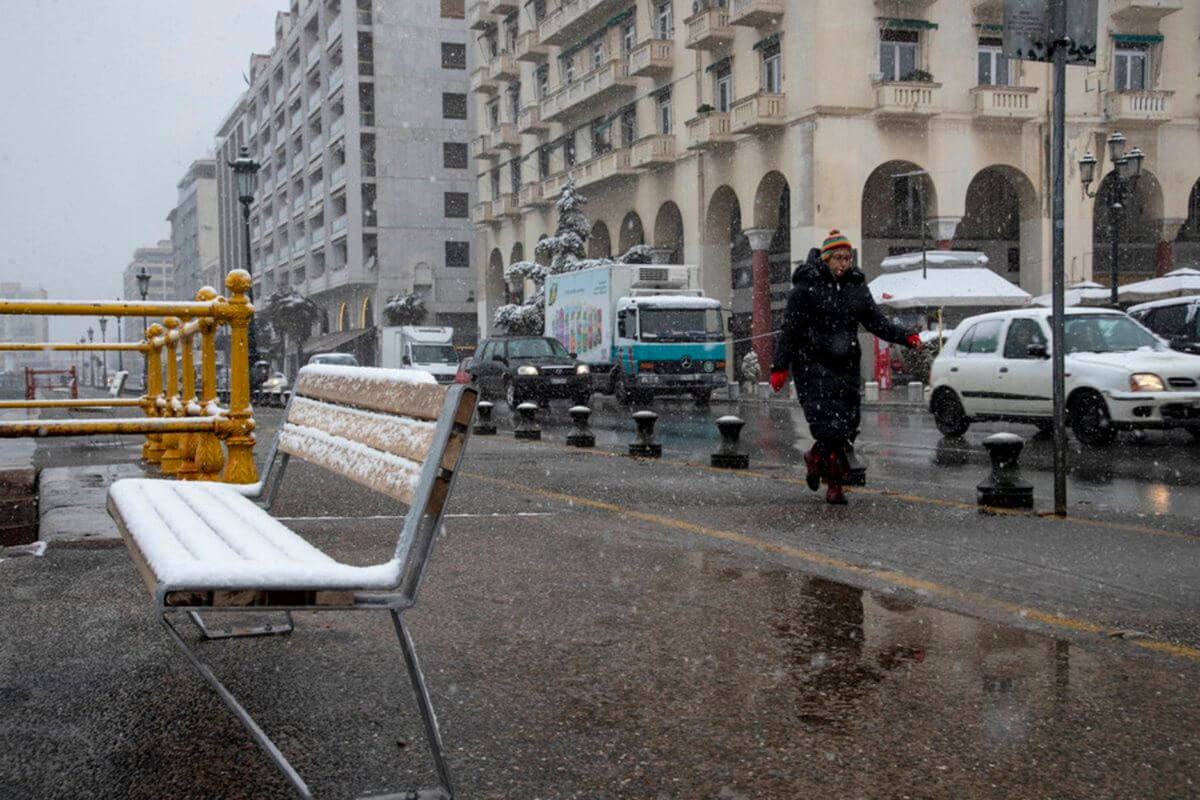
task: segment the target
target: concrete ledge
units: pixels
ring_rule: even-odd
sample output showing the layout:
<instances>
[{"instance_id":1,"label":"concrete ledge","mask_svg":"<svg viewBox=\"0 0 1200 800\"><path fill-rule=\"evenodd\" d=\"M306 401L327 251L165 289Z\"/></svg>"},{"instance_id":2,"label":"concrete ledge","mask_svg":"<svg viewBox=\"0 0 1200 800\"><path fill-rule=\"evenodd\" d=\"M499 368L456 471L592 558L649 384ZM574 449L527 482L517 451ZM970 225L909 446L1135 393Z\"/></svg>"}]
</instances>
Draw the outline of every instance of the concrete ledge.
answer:
<instances>
[{"instance_id":1,"label":"concrete ledge","mask_svg":"<svg viewBox=\"0 0 1200 800\"><path fill-rule=\"evenodd\" d=\"M110 464L101 465L44 469L41 474L40 486L41 508L38 538L51 544L93 544L102 546L108 543L117 544L121 539L116 527L106 511L106 496L109 485L117 479L131 477L144 477L145 473L138 464Z\"/></svg>"}]
</instances>

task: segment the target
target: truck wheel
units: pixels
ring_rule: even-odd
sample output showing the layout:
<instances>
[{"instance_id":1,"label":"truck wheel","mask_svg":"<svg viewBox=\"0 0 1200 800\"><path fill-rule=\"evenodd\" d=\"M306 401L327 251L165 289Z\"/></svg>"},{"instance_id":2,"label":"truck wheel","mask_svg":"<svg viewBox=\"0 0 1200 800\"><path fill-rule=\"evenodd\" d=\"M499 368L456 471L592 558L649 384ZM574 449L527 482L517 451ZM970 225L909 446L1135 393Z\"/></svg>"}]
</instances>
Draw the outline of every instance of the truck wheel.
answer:
<instances>
[{"instance_id":1,"label":"truck wheel","mask_svg":"<svg viewBox=\"0 0 1200 800\"><path fill-rule=\"evenodd\" d=\"M627 386L623 375L619 375L614 378L614 385L613 394L618 403L622 405L630 405L634 400L633 394Z\"/></svg>"},{"instance_id":2,"label":"truck wheel","mask_svg":"<svg viewBox=\"0 0 1200 800\"><path fill-rule=\"evenodd\" d=\"M506 379L504 386L505 399L508 406L512 411L516 411L517 407L525 400L516 390L514 383L511 379Z\"/></svg>"},{"instance_id":3,"label":"truck wheel","mask_svg":"<svg viewBox=\"0 0 1200 800\"><path fill-rule=\"evenodd\" d=\"M696 406L706 407L710 404L712 395L712 390L701 390L703 391L696 391L693 395Z\"/></svg>"}]
</instances>

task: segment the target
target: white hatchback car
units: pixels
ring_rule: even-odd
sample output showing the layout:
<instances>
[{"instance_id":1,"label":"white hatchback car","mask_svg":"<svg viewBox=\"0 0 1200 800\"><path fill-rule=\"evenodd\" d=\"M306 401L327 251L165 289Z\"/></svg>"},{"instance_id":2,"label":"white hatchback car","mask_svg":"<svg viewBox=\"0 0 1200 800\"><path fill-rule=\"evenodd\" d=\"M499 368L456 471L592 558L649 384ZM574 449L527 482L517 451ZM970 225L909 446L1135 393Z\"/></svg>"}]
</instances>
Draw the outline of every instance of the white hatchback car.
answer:
<instances>
[{"instance_id":1,"label":"white hatchback car","mask_svg":"<svg viewBox=\"0 0 1200 800\"><path fill-rule=\"evenodd\" d=\"M1105 309L1067 308L1064 323L1065 359L1065 405L1068 424L1080 442L1094 446L1111 442L1118 430L1183 427L1200 440L1200 357L1173 351L1164 341L1123 313ZM1052 363L1049 353L1051 309L1030 308L989 313L971 317L959 323L932 365L930 407L939 431L948 436L961 436L973 421L1004 420L1031 423L1046 431L1052 426Z\"/></svg>"}]
</instances>

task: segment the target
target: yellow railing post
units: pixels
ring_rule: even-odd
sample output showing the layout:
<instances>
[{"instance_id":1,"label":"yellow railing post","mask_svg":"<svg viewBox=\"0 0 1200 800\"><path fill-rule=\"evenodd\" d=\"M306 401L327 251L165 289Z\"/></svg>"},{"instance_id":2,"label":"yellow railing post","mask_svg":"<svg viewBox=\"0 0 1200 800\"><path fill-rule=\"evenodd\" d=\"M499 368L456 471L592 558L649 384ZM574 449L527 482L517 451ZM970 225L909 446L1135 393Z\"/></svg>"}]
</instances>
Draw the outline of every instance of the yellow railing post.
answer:
<instances>
[{"instance_id":1,"label":"yellow railing post","mask_svg":"<svg viewBox=\"0 0 1200 800\"><path fill-rule=\"evenodd\" d=\"M181 359L181 403L180 416L199 416L195 387L195 376L193 346L194 334L197 329L195 322L190 320L179 327L179 343ZM199 434L188 432L179 435L181 458L180 465L177 475L181 480L195 480L199 477L195 461L195 452Z\"/></svg>"},{"instance_id":2,"label":"yellow railing post","mask_svg":"<svg viewBox=\"0 0 1200 800\"><path fill-rule=\"evenodd\" d=\"M177 358L180 320L175 317L167 317L162 321L167 330L164 336L165 342L164 352L166 357L164 391L166 404L163 415L167 417L180 417L182 409L179 399L179 380ZM160 465L163 475L175 475L179 472L182 456L180 439L183 435L176 433L169 433L162 436L165 448Z\"/></svg>"},{"instance_id":3,"label":"yellow railing post","mask_svg":"<svg viewBox=\"0 0 1200 800\"><path fill-rule=\"evenodd\" d=\"M215 318L211 316L198 318L199 329L201 334L201 395L199 400L202 413L208 415L216 406L216 359L215 336L217 325ZM196 435L195 461L199 480L219 480L224 463L224 454L219 440L215 433L201 433ZM203 302L210 302L219 299L217 293L212 287L204 286L198 291L196 300Z\"/></svg>"},{"instance_id":4,"label":"yellow railing post","mask_svg":"<svg viewBox=\"0 0 1200 800\"><path fill-rule=\"evenodd\" d=\"M220 312L230 326L231 349L230 370L230 400L228 417L221 425L227 450L224 482L238 484L253 483L258 479L253 459L254 433L255 424L249 394L248 331L254 312L247 295L251 285L251 277L244 269L230 271L226 279L226 287L231 294Z\"/></svg>"},{"instance_id":5,"label":"yellow railing post","mask_svg":"<svg viewBox=\"0 0 1200 800\"><path fill-rule=\"evenodd\" d=\"M147 366L146 379L145 414L150 417L166 416L159 404L162 399L162 342L161 336L164 331L163 327L157 321L147 328L146 350ZM164 450L163 434L149 433L143 449L143 458L152 463L161 463Z\"/></svg>"}]
</instances>

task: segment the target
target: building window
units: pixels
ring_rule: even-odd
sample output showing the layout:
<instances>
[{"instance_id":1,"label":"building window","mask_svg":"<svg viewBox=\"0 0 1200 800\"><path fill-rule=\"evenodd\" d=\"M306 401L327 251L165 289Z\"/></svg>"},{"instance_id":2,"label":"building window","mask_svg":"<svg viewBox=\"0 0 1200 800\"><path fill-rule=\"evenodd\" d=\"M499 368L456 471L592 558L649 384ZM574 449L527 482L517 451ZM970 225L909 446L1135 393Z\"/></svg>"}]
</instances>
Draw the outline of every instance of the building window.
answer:
<instances>
[{"instance_id":1,"label":"building window","mask_svg":"<svg viewBox=\"0 0 1200 800\"><path fill-rule=\"evenodd\" d=\"M673 12L671 0L667 0L660 2L654 7L654 20L656 37L661 40L668 40L673 39Z\"/></svg>"},{"instance_id":2,"label":"building window","mask_svg":"<svg viewBox=\"0 0 1200 800\"><path fill-rule=\"evenodd\" d=\"M469 253L470 247L469 242L463 241L444 241L445 253L445 267L470 267Z\"/></svg>"},{"instance_id":3,"label":"building window","mask_svg":"<svg viewBox=\"0 0 1200 800\"><path fill-rule=\"evenodd\" d=\"M564 57L560 57L560 72L563 84L570 84L574 79L575 75L574 54Z\"/></svg>"},{"instance_id":4,"label":"building window","mask_svg":"<svg viewBox=\"0 0 1200 800\"><path fill-rule=\"evenodd\" d=\"M466 143L448 142L443 142L443 164L444 168L453 169L463 169L467 168L469 164L468 157L468 147Z\"/></svg>"},{"instance_id":5,"label":"building window","mask_svg":"<svg viewBox=\"0 0 1200 800\"><path fill-rule=\"evenodd\" d=\"M442 93L442 102L443 108L442 113L444 119L456 119L465 120L467 117L467 98L466 94L453 93Z\"/></svg>"},{"instance_id":6,"label":"building window","mask_svg":"<svg viewBox=\"0 0 1200 800\"><path fill-rule=\"evenodd\" d=\"M515 51L516 43L518 36L518 24L516 15L513 14L504 20L504 37L505 51L510 52Z\"/></svg>"},{"instance_id":7,"label":"building window","mask_svg":"<svg viewBox=\"0 0 1200 800\"><path fill-rule=\"evenodd\" d=\"M500 188L501 184L500 179L500 171L498 167L491 169L489 174L491 195L491 199L498 199L501 193Z\"/></svg>"},{"instance_id":8,"label":"building window","mask_svg":"<svg viewBox=\"0 0 1200 800\"><path fill-rule=\"evenodd\" d=\"M573 131L565 136L563 140L563 149L564 163L567 169L576 165L576 151L575 132Z\"/></svg>"},{"instance_id":9,"label":"building window","mask_svg":"<svg viewBox=\"0 0 1200 800\"><path fill-rule=\"evenodd\" d=\"M620 30L621 44L621 51L623 56L628 56L636 43L636 26L635 21L631 19L630 21L623 23Z\"/></svg>"},{"instance_id":10,"label":"building window","mask_svg":"<svg viewBox=\"0 0 1200 800\"><path fill-rule=\"evenodd\" d=\"M519 194L522 182L521 177L521 170L522 160L519 158L515 158L509 162L510 178L510 191L514 194Z\"/></svg>"},{"instance_id":11,"label":"building window","mask_svg":"<svg viewBox=\"0 0 1200 800\"><path fill-rule=\"evenodd\" d=\"M780 46L777 41L771 44L765 45L762 49L762 78L761 87L764 92L777 93L781 92L781 74L782 62Z\"/></svg>"},{"instance_id":12,"label":"building window","mask_svg":"<svg viewBox=\"0 0 1200 800\"><path fill-rule=\"evenodd\" d=\"M539 179L544 180L551 174L550 170L551 160L551 148L547 145L543 145L538 150L538 169Z\"/></svg>"},{"instance_id":13,"label":"building window","mask_svg":"<svg viewBox=\"0 0 1200 800\"><path fill-rule=\"evenodd\" d=\"M440 0L440 16L443 18L462 19L465 17L464 8L465 4L464 0Z\"/></svg>"},{"instance_id":14,"label":"building window","mask_svg":"<svg viewBox=\"0 0 1200 800\"><path fill-rule=\"evenodd\" d=\"M658 130L659 134L670 135L673 131L673 114L671 93L668 91L657 97L657 108Z\"/></svg>"},{"instance_id":15,"label":"building window","mask_svg":"<svg viewBox=\"0 0 1200 800\"><path fill-rule=\"evenodd\" d=\"M499 100L495 99L488 102L486 106L486 116L490 129L495 130L498 126L500 121L499 106Z\"/></svg>"},{"instance_id":16,"label":"building window","mask_svg":"<svg viewBox=\"0 0 1200 800\"><path fill-rule=\"evenodd\" d=\"M533 0L532 5L533 13L535 20L539 20L539 21L545 17L547 8L547 4L546 0Z\"/></svg>"},{"instance_id":17,"label":"building window","mask_svg":"<svg viewBox=\"0 0 1200 800\"><path fill-rule=\"evenodd\" d=\"M604 118L600 118L592 122L591 127L592 155L597 156L609 152L613 149L612 140L612 121Z\"/></svg>"},{"instance_id":18,"label":"building window","mask_svg":"<svg viewBox=\"0 0 1200 800\"><path fill-rule=\"evenodd\" d=\"M521 84L519 82L510 84L507 90L509 120L513 122L518 121L520 110L520 106Z\"/></svg>"},{"instance_id":19,"label":"building window","mask_svg":"<svg viewBox=\"0 0 1200 800\"><path fill-rule=\"evenodd\" d=\"M466 68L466 48L464 44L457 43L441 42L441 65L443 69L447 69L462 70Z\"/></svg>"},{"instance_id":20,"label":"building window","mask_svg":"<svg viewBox=\"0 0 1200 800\"><path fill-rule=\"evenodd\" d=\"M880 72L884 81L894 81L909 80L911 75L918 67L918 54L919 34L915 30L881 30L880 39Z\"/></svg>"},{"instance_id":21,"label":"building window","mask_svg":"<svg viewBox=\"0 0 1200 800\"><path fill-rule=\"evenodd\" d=\"M468 215L468 194L465 192L444 192L444 216L448 218L466 218Z\"/></svg>"},{"instance_id":22,"label":"building window","mask_svg":"<svg viewBox=\"0 0 1200 800\"><path fill-rule=\"evenodd\" d=\"M537 69L535 75L537 98L539 100L545 99L549 94L549 71L550 69L548 64L542 64Z\"/></svg>"},{"instance_id":23,"label":"building window","mask_svg":"<svg viewBox=\"0 0 1200 800\"><path fill-rule=\"evenodd\" d=\"M637 139L637 125L636 108L631 105L624 108L620 111L621 139L623 147L631 147Z\"/></svg>"},{"instance_id":24,"label":"building window","mask_svg":"<svg viewBox=\"0 0 1200 800\"><path fill-rule=\"evenodd\" d=\"M590 49L590 69L597 69L603 64L605 52L604 43L602 38L598 38L592 42Z\"/></svg>"},{"instance_id":25,"label":"building window","mask_svg":"<svg viewBox=\"0 0 1200 800\"><path fill-rule=\"evenodd\" d=\"M732 104L733 96L733 84L731 64L727 61L714 72L714 104L717 111L722 112L728 112Z\"/></svg>"},{"instance_id":26,"label":"building window","mask_svg":"<svg viewBox=\"0 0 1200 800\"><path fill-rule=\"evenodd\" d=\"M983 86L993 85L1002 86L1010 85L1010 67L1008 59L1004 57L1001 40L989 38L979 40L978 59L978 85Z\"/></svg>"},{"instance_id":27,"label":"building window","mask_svg":"<svg viewBox=\"0 0 1200 800\"><path fill-rule=\"evenodd\" d=\"M1117 90L1128 91L1144 90L1148 88L1149 62L1149 51L1147 46L1124 44L1115 47L1114 62L1114 85Z\"/></svg>"}]
</instances>

